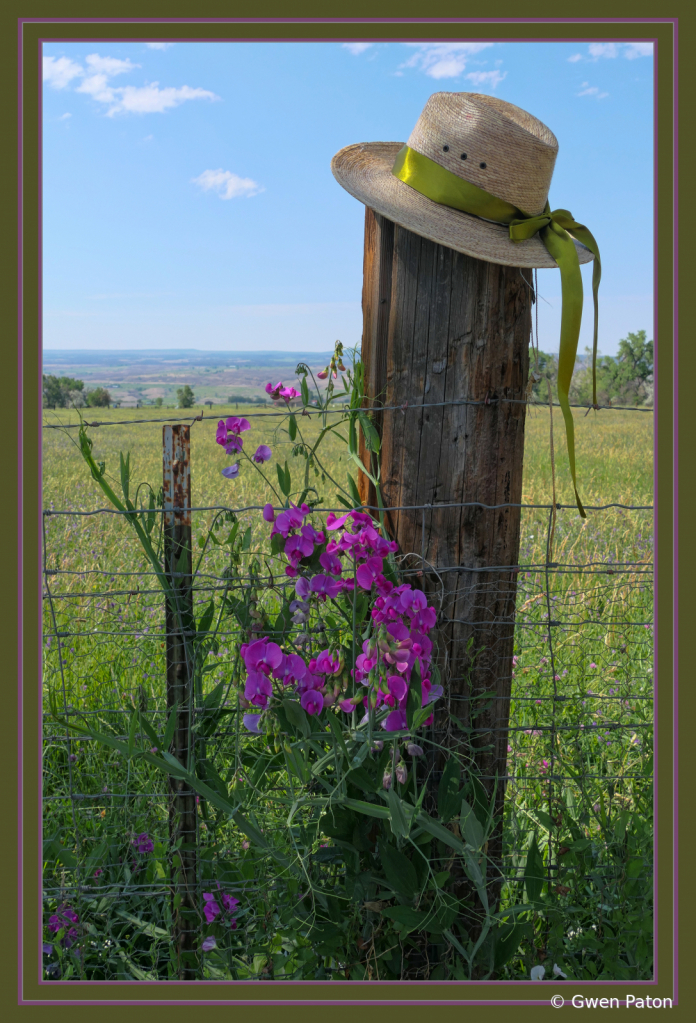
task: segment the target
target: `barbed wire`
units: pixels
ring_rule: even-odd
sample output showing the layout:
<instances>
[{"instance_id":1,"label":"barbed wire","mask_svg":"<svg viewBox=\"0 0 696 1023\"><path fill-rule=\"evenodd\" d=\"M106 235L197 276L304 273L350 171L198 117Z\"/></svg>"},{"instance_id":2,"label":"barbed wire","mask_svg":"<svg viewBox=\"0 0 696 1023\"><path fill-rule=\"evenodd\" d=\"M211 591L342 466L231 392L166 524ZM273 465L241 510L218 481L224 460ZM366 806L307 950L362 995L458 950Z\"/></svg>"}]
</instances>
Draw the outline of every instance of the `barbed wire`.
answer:
<instances>
[{"instance_id":1,"label":"barbed wire","mask_svg":"<svg viewBox=\"0 0 696 1023\"><path fill-rule=\"evenodd\" d=\"M343 415L347 412L367 412L378 413L427 409L460 406L488 406L502 403L526 405L541 410L548 410L548 403L502 397L491 396L481 400L461 399L428 403L410 403L394 406L368 405L352 408L345 402L342 407L324 409L302 406L290 407L271 412L243 412L243 418L284 418L298 413L307 417L339 414ZM206 415L202 413L196 416L188 416L140 419L95 421L89 422L85 420L84 425L90 428L105 426L150 424L155 423L187 423L191 425L204 420L220 420L220 415ZM652 406L629 406L599 405L572 403L571 408L599 411L612 411L655 412ZM81 424L59 424L43 423L43 429L72 429L79 428ZM553 408L561 408L558 402L553 402Z\"/></svg>"}]
</instances>

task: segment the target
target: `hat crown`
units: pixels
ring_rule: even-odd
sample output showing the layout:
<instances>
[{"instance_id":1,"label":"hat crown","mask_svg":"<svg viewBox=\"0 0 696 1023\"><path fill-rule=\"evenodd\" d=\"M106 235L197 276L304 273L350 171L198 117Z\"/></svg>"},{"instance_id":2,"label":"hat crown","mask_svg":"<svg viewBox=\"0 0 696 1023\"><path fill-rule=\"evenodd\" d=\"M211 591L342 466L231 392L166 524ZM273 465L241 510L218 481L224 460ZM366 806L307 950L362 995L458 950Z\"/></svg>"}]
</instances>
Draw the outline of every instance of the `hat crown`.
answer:
<instances>
[{"instance_id":1,"label":"hat crown","mask_svg":"<svg viewBox=\"0 0 696 1023\"><path fill-rule=\"evenodd\" d=\"M429 158L457 176L510 203L529 215L537 215L545 209L559 143L550 129L535 117L518 107L490 96L473 93L442 93L431 94L407 143L409 147Z\"/></svg>"}]
</instances>

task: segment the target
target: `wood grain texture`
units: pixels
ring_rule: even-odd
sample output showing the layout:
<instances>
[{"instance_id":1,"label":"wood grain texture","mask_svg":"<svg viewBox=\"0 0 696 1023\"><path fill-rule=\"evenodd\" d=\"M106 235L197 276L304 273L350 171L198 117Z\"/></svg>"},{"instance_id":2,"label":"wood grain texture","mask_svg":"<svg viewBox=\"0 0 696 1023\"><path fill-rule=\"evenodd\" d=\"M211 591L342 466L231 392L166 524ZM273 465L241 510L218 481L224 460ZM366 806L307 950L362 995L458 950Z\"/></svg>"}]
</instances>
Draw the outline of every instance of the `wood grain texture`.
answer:
<instances>
[{"instance_id":1,"label":"wood grain texture","mask_svg":"<svg viewBox=\"0 0 696 1023\"><path fill-rule=\"evenodd\" d=\"M366 209L363 309L364 315L363 353L369 402L399 408L375 416L382 440L380 457L382 496L386 507L419 506L418 510L390 511L387 525L405 557L402 566L424 574L411 578L426 591L439 612L438 655L445 691L434 725L439 741L470 754L487 789L492 792L494 781L506 774L507 746L520 518L521 494L532 291L530 271L483 262L417 236ZM366 503L375 504L367 479L361 473L361 496ZM489 855L499 860L501 847L499 830L489 846ZM495 805L501 811L505 785L498 781ZM433 407L433 402L491 402ZM452 724L450 711L466 726L464 732Z\"/></svg>"}]
</instances>

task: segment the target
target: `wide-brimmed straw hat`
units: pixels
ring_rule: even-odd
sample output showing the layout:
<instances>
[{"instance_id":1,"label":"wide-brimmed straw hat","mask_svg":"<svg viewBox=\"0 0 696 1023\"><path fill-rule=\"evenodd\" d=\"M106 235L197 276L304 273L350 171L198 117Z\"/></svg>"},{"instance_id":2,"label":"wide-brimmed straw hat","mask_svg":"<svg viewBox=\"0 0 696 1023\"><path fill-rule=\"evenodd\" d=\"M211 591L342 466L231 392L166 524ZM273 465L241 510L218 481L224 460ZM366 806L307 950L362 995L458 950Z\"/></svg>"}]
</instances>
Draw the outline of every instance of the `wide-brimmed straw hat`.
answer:
<instances>
[{"instance_id":1,"label":"wide-brimmed straw hat","mask_svg":"<svg viewBox=\"0 0 696 1023\"><path fill-rule=\"evenodd\" d=\"M509 219L502 223L484 206L478 216L448 204L448 187L438 192L442 169L489 198L501 199L525 219L544 214L559 144L551 130L535 117L516 106L485 94L440 92L431 96L405 146L403 142L374 142L345 146L332 160L332 172L340 184L355 198L390 220L419 235L473 257L503 265L541 268L558 266L538 234L515 241L511 237ZM580 264L593 260L593 252L575 240ZM438 196L438 201L419 190L418 173L426 183L426 191Z\"/></svg>"}]
</instances>

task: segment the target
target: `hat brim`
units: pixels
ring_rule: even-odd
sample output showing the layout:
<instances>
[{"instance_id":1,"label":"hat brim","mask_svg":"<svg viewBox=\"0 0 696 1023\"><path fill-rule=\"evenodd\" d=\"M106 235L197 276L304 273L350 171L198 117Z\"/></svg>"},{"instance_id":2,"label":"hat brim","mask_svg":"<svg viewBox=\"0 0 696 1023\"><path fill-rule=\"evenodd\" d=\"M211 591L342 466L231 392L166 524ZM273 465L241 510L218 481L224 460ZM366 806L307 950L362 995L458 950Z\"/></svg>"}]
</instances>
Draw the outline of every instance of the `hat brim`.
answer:
<instances>
[{"instance_id":1,"label":"hat brim","mask_svg":"<svg viewBox=\"0 0 696 1023\"><path fill-rule=\"evenodd\" d=\"M394 176L391 172L396 156L404 144L397 142L375 142L347 146L334 156L331 166L333 174L342 187L361 202L395 223L423 237L475 258L503 265L527 268L557 268L557 264L538 236L518 242L512 242L506 227L434 202ZM592 252L575 240L580 264L590 262L594 258Z\"/></svg>"}]
</instances>

